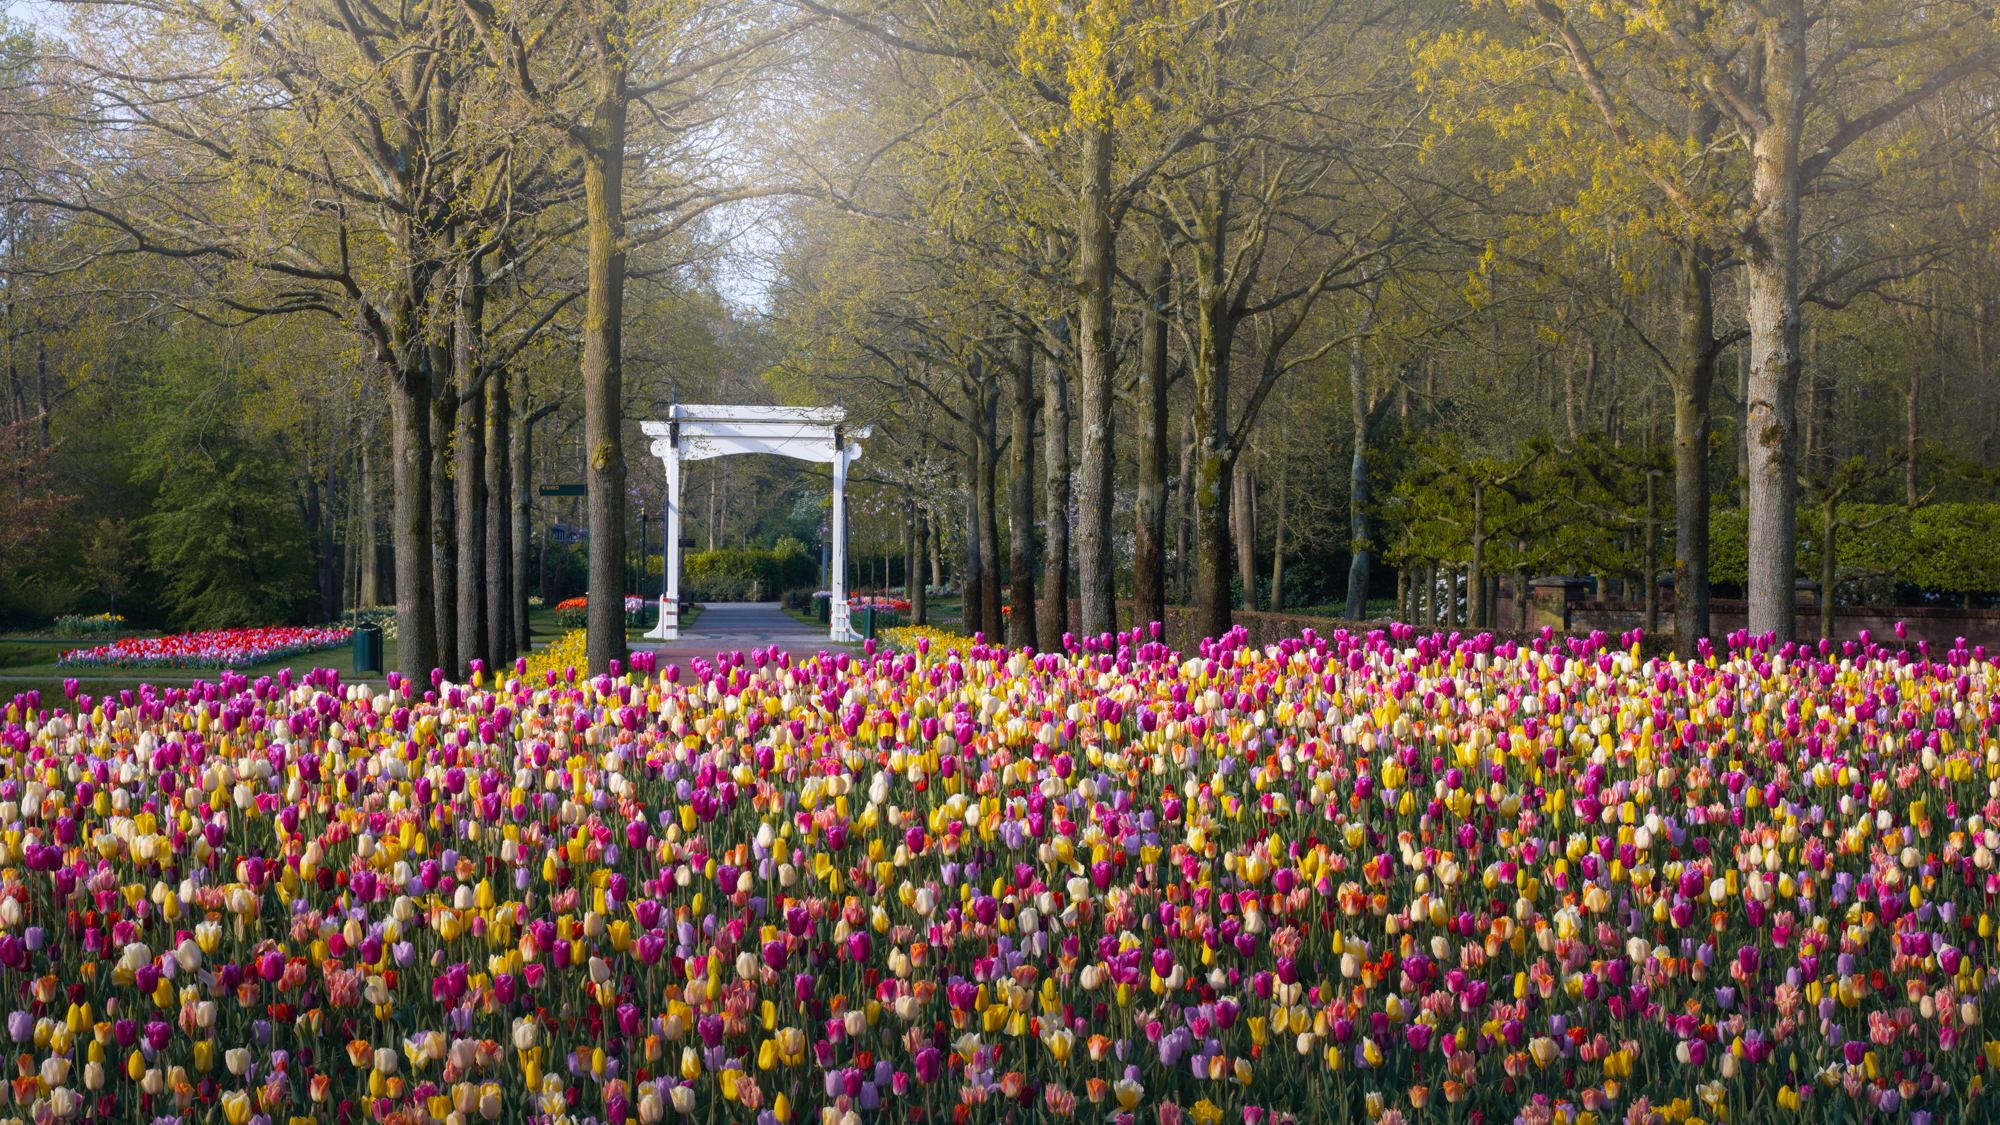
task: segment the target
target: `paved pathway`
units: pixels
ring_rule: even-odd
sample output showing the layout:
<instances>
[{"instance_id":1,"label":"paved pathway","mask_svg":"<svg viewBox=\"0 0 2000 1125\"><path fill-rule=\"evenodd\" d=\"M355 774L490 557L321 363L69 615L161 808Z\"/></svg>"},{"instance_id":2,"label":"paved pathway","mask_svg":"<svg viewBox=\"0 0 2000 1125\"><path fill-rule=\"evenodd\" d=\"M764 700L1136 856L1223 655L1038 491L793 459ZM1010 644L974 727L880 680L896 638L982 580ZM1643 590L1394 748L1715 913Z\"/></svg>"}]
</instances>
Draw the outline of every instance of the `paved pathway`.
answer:
<instances>
[{"instance_id":1,"label":"paved pathway","mask_svg":"<svg viewBox=\"0 0 2000 1125\"><path fill-rule=\"evenodd\" d=\"M767 649L774 645L798 659L823 651L857 651L859 646L833 644L824 628L806 626L781 610L777 602L757 603L706 603L694 625L675 642L631 641L632 650L659 652L662 663L685 664L694 655L711 659L719 652Z\"/></svg>"}]
</instances>

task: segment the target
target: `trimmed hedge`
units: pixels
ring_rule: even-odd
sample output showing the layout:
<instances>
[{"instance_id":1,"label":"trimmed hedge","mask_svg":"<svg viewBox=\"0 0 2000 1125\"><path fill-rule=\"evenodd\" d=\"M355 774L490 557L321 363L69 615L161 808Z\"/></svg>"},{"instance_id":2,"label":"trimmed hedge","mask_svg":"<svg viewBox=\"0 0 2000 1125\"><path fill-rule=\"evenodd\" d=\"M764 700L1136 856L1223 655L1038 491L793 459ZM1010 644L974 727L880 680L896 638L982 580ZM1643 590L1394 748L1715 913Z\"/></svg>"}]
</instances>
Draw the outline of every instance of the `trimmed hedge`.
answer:
<instances>
[{"instance_id":1,"label":"trimmed hedge","mask_svg":"<svg viewBox=\"0 0 2000 1125\"><path fill-rule=\"evenodd\" d=\"M1936 504L1905 513L1890 505L1854 504L1839 507L1841 519L1864 524L1886 515L1891 518L1867 530L1841 530L1837 545L1837 574L1843 579L1891 577L1937 593L1992 593L2000 588L2000 503ZM1710 568L1712 582L1740 585L1747 581L1747 523L1743 510L1730 508L1713 510L1710 519ZM1819 579L1822 511L1803 506L1798 515L1798 577Z\"/></svg>"}]
</instances>

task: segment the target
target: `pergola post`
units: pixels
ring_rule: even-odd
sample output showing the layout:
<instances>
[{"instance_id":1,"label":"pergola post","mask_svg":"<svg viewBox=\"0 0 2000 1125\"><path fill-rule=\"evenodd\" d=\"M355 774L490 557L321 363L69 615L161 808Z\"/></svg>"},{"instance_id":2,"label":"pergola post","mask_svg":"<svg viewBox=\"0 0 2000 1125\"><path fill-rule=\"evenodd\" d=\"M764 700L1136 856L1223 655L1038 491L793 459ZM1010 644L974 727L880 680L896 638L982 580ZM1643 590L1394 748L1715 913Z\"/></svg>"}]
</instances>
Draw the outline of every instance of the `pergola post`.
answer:
<instances>
[{"instance_id":1,"label":"pergola post","mask_svg":"<svg viewBox=\"0 0 2000 1125\"><path fill-rule=\"evenodd\" d=\"M664 591L660 600L659 615L655 629L644 635L650 639L679 640L678 609L680 597L681 471L679 452L679 423L670 423L666 440L653 442L653 452L663 460L666 482L665 541L663 545L663 575Z\"/></svg>"},{"instance_id":2,"label":"pergola post","mask_svg":"<svg viewBox=\"0 0 2000 1125\"><path fill-rule=\"evenodd\" d=\"M831 517L830 618L830 640L847 641L851 635L846 586L846 522L844 502L844 492L849 458L841 428L836 426L833 431L834 455L832 461L833 488Z\"/></svg>"},{"instance_id":3,"label":"pergola post","mask_svg":"<svg viewBox=\"0 0 2000 1125\"><path fill-rule=\"evenodd\" d=\"M862 447L853 438L868 438L872 428L863 426L849 433L843 425L844 409L738 406L676 405L670 408L669 422L642 422L641 430L654 439L651 452L662 459L667 477L665 587L658 626L645 636L660 640L679 639L678 605L680 598L681 473L682 462L743 453L771 453L803 460L829 462L833 473L831 624L830 639L840 643L858 639L851 629L845 583L846 533L844 494L848 465L862 455Z\"/></svg>"}]
</instances>

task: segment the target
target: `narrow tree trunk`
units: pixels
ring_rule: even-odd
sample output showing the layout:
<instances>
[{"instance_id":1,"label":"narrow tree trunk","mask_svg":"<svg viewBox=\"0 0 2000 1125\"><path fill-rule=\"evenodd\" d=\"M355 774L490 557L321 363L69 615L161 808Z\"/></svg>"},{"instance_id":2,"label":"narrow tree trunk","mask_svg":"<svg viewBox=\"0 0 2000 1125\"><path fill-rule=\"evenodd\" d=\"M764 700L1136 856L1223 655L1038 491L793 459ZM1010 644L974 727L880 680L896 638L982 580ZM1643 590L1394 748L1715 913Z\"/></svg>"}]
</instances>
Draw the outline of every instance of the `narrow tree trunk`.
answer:
<instances>
[{"instance_id":1,"label":"narrow tree trunk","mask_svg":"<svg viewBox=\"0 0 2000 1125\"><path fill-rule=\"evenodd\" d=\"M1909 455L1904 465L1906 504L1914 507L1918 502L1919 470L1918 445L1920 438L1919 426L1920 372L1913 362L1905 399L1905 427L1906 435L1905 448Z\"/></svg>"},{"instance_id":2,"label":"narrow tree trunk","mask_svg":"<svg viewBox=\"0 0 2000 1125\"><path fill-rule=\"evenodd\" d=\"M1644 573L1641 578L1644 584L1645 628L1649 635L1657 635L1660 614L1658 572L1658 548L1659 530L1656 505L1657 474L1649 473L1646 478L1645 498L1646 512L1644 551ZM1693 652L1692 648L1681 651Z\"/></svg>"},{"instance_id":3,"label":"narrow tree trunk","mask_svg":"<svg viewBox=\"0 0 2000 1125\"><path fill-rule=\"evenodd\" d=\"M1409 570L1407 565L1397 567L1397 585L1395 601L1394 619L1403 622L1413 622L1415 615L1411 612Z\"/></svg>"},{"instance_id":4,"label":"narrow tree trunk","mask_svg":"<svg viewBox=\"0 0 2000 1125\"><path fill-rule=\"evenodd\" d=\"M513 518L514 495L509 473L512 423L507 371L498 369L487 373L486 434L484 445L487 505L486 550L488 577L486 585L488 642L486 649L488 664L503 683L507 665L518 648L514 626Z\"/></svg>"},{"instance_id":5,"label":"narrow tree trunk","mask_svg":"<svg viewBox=\"0 0 2000 1125\"><path fill-rule=\"evenodd\" d=\"M905 600L909 600L914 586L918 584L916 563L915 524L914 503L907 498L904 503L904 517L902 522L903 538L903 571Z\"/></svg>"},{"instance_id":6,"label":"narrow tree trunk","mask_svg":"<svg viewBox=\"0 0 2000 1125\"><path fill-rule=\"evenodd\" d=\"M1045 447L1044 466L1045 544L1041 604L1038 608L1038 635L1049 651L1058 651L1069 627L1068 602L1070 587L1070 449L1069 434L1070 420L1066 373L1061 362L1053 359L1045 365Z\"/></svg>"},{"instance_id":7,"label":"narrow tree trunk","mask_svg":"<svg viewBox=\"0 0 2000 1125\"><path fill-rule=\"evenodd\" d=\"M1285 526L1287 511L1288 460L1281 456L1276 503L1272 575L1272 586L1269 603L1269 611L1274 614L1283 612L1283 591L1285 548Z\"/></svg>"},{"instance_id":8,"label":"narrow tree trunk","mask_svg":"<svg viewBox=\"0 0 2000 1125\"><path fill-rule=\"evenodd\" d=\"M415 362L391 380L392 454L394 476L393 527L397 617L398 668L401 675L417 684L425 682L438 661L431 535L431 390L428 370Z\"/></svg>"},{"instance_id":9,"label":"narrow tree trunk","mask_svg":"<svg viewBox=\"0 0 2000 1125\"><path fill-rule=\"evenodd\" d=\"M1820 639L1831 640L1834 635L1833 597L1838 578L1836 500L1830 497L1822 506L1823 517L1821 543L1819 631Z\"/></svg>"},{"instance_id":10,"label":"narrow tree trunk","mask_svg":"<svg viewBox=\"0 0 2000 1125\"><path fill-rule=\"evenodd\" d=\"M331 551L322 548L322 531L327 532L324 540L330 544L332 520L322 511L320 499L321 485L308 455L305 467L306 492L302 522L307 533L308 549L314 557L312 563L315 591L307 612L312 622L321 623L331 620L329 608L331 600L328 582L331 571ZM327 504L331 504L331 489L329 480Z\"/></svg>"},{"instance_id":11,"label":"narrow tree trunk","mask_svg":"<svg viewBox=\"0 0 2000 1125\"><path fill-rule=\"evenodd\" d=\"M1513 608L1513 628L1519 631L1526 631L1529 627L1532 590L1531 586L1530 571L1524 568L1514 571ZM1525 554L1525 543L1518 544Z\"/></svg>"},{"instance_id":12,"label":"narrow tree trunk","mask_svg":"<svg viewBox=\"0 0 2000 1125\"><path fill-rule=\"evenodd\" d=\"M372 424L363 436L361 453L359 533L355 551L358 574L357 606L367 607L381 604L379 589L380 565L377 532L378 515L376 509L376 462L373 451L374 436Z\"/></svg>"},{"instance_id":13,"label":"narrow tree trunk","mask_svg":"<svg viewBox=\"0 0 2000 1125\"><path fill-rule=\"evenodd\" d=\"M1254 611L1256 602L1255 577L1257 572L1255 558L1257 532L1257 485L1254 467L1247 457L1239 457L1235 462L1231 488L1231 529L1234 535L1237 574L1241 577L1242 608Z\"/></svg>"},{"instance_id":14,"label":"narrow tree trunk","mask_svg":"<svg viewBox=\"0 0 2000 1125\"><path fill-rule=\"evenodd\" d=\"M1049 646L1038 642L1034 574L1034 432L1038 405L1034 382L1034 342L1030 325L1017 326L1012 374L1009 512L1009 620L1006 640L1011 646L1038 650Z\"/></svg>"},{"instance_id":15,"label":"narrow tree trunk","mask_svg":"<svg viewBox=\"0 0 2000 1125\"><path fill-rule=\"evenodd\" d=\"M483 282L475 261L462 268L458 288L458 321L454 335L455 393L459 396L455 440L457 586L456 623L459 662L453 670L454 678L467 681L471 660L488 658L489 642L485 583L487 554L486 393L480 381L480 338L483 333Z\"/></svg>"},{"instance_id":16,"label":"narrow tree trunk","mask_svg":"<svg viewBox=\"0 0 2000 1125\"><path fill-rule=\"evenodd\" d=\"M1747 512L1749 505L1749 429L1750 345L1747 337L1738 349L1735 356L1737 404L1736 415L1736 499L1738 508Z\"/></svg>"},{"instance_id":17,"label":"narrow tree trunk","mask_svg":"<svg viewBox=\"0 0 2000 1125\"><path fill-rule=\"evenodd\" d=\"M1484 591L1484 554L1487 537L1484 521L1484 485L1475 483L1472 488L1472 518L1467 589L1467 600L1472 603ZM1472 612L1471 626L1476 627L1486 627L1488 622L1484 615L1484 607L1467 606Z\"/></svg>"},{"instance_id":18,"label":"narrow tree trunk","mask_svg":"<svg viewBox=\"0 0 2000 1125\"><path fill-rule=\"evenodd\" d=\"M1191 579L1190 556L1192 528L1192 476L1196 448L1192 418L1183 421L1179 451L1180 461L1176 501L1176 601L1185 606L1191 602Z\"/></svg>"},{"instance_id":19,"label":"narrow tree trunk","mask_svg":"<svg viewBox=\"0 0 2000 1125\"><path fill-rule=\"evenodd\" d=\"M1709 634L1709 493L1708 460L1712 424L1709 405L1718 353L1714 337L1712 251L1693 243L1682 246L1681 352L1672 389L1675 412L1674 441L1675 538L1674 593L1675 652L1692 659L1697 643ZM1656 572L1648 572L1649 599L1657 603ZM1649 618L1649 630L1658 626Z\"/></svg>"},{"instance_id":20,"label":"narrow tree trunk","mask_svg":"<svg viewBox=\"0 0 2000 1125\"><path fill-rule=\"evenodd\" d=\"M1807 104L1807 23L1804 0L1776 2L1759 32L1764 41L1764 123L1752 146L1751 230L1746 241L1747 315L1752 351L1749 409L1750 467L1748 534L1749 629L1752 634L1773 634L1780 643L1795 640L1796 510L1797 469L1795 396L1800 367L1800 141Z\"/></svg>"},{"instance_id":21,"label":"narrow tree trunk","mask_svg":"<svg viewBox=\"0 0 2000 1125\"><path fill-rule=\"evenodd\" d=\"M960 580L962 603L962 631L969 636L983 630L985 618L983 600L986 581L982 571L981 530L979 487L980 467L983 455L976 450L965 456L966 503L965 510L965 561Z\"/></svg>"},{"instance_id":22,"label":"narrow tree trunk","mask_svg":"<svg viewBox=\"0 0 2000 1125\"><path fill-rule=\"evenodd\" d=\"M979 553L981 584L981 628L991 644L1005 645L1002 585L998 562L1000 547L997 522L997 465L995 401L984 413L985 436L976 446L978 453L977 495L979 528Z\"/></svg>"},{"instance_id":23,"label":"narrow tree trunk","mask_svg":"<svg viewBox=\"0 0 2000 1125\"><path fill-rule=\"evenodd\" d=\"M513 640L515 653L529 650L533 641L528 621L529 603L528 563L532 525L532 420L525 417L515 431L515 439L511 444L512 519L511 524L512 569L515 587L512 612L514 616Z\"/></svg>"},{"instance_id":24,"label":"narrow tree trunk","mask_svg":"<svg viewBox=\"0 0 2000 1125\"><path fill-rule=\"evenodd\" d=\"M1134 600L1136 624L1164 622L1166 601L1165 532L1168 425L1168 331L1170 263L1164 246L1156 242L1152 249L1148 287L1149 305L1142 329L1140 361L1142 365L1144 424L1139 437L1134 539Z\"/></svg>"},{"instance_id":25,"label":"narrow tree trunk","mask_svg":"<svg viewBox=\"0 0 2000 1125\"><path fill-rule=\"evenodd\" d=\"M581 147L588 239L586 262L587 294L582 329L583 344L584 440L589 512L589 567L586 656L590 674L606 673L610 662L627 657L622 592L626 540L625 515L626 467L622 444L622 317L626 260L622 196L627 117L626 62L622 45L601 41L591 84L591 116ZM623 34L623 0L610 0L602 17L610 26L599 29L607 42Z\"/></svg>"},{"instance_id":26,"label":"narrow tree trunk","mask_svg":"<svg viewBox=\"0 0 2000 1125\"><path fill-rule=\"evenodd\" d=\"M438 648L436 667L455 680L460 666L457 603L458 580L455 535L455 496L458 483L452 479L450 457L458 413L456 393L450 374L449 350L441 344L430 347L432 376L436 383L431 403L432 431L436 438L432 446L431 531L431 561L435 594L434 610Z\"/></svg>"},{"instance_id":27,"label":"narrow tree trunk","mask_svg":"<svg viewBox=\"0 0 2000 1125\"><path fill-rule=\"evenodd\" d=\"M1345 616L1351 622L1365 619L1371 563L1371 546L1369 540L1369 476L1367 463L1368 419L1365 355L1361 336L1358 332L1350 346L1349 365L1350 406L1354 431L1350 473L1350 563L1347 586ZM1371 302L1363 305L1361 313L1361 330L1365 331L1374 308Z\"/></svg>"},{"instance_id":28,"label":"narrow tree trunk","mask_svg":"<svg viewBox=\"0 0 2000 1125\"><path fill-rule=\"evenodd\" d=\"M1079 304L1078 338L1081 446L1076 476L1079 494L1077 539L1081 610L1080 632L1091 637L1115 628L1114 575L1112 532L1114 474L1112 308L1112 276L1115 230L1110 206L1113 141L1107 125L1086 129L1082 144L1082 182L1078 197L1078 242L1076 281Z\"/></svg>"},{"instance_id":29,"label":"narrow tree trunk","mask_svg":"<svg viewBox=\"0 0 2000 1125\"><path fill-rule=\"evenodd\" d=\"M919 507L915 514L915 579L910 592L912 623L919 626L928 624L928 600L927 585L930 566L930 529L926 510Z\"/></svg>"}]
</instances>

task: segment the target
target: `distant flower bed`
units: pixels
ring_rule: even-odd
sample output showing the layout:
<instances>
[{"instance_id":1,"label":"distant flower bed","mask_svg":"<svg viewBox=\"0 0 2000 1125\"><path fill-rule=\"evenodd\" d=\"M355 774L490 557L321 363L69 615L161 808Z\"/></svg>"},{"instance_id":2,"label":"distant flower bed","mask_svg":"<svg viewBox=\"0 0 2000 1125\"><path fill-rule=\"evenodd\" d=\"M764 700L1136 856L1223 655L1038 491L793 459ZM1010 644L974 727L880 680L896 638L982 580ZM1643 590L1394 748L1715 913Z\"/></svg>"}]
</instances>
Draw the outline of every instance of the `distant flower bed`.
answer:
<instances>
[{"instance_id":1,"label":"distant flower bed","mask_svg":"<svg viewBox=\"0 0 2000 1125\"><path fill-rule=\"evenodd\" d=\"M76 636L116 632L125 629L125 619L120 615L106 613L90 616L74 615L60 616L55 619L54 632L60 636Z\"/></svg>"},{"instance_id":2,"label":"distant flower bed","mask_svg":"<svg viewBox=\"0 0 2000 1125\"><path fill-rule=\"evenodd\" d=\"M849 599L850 607L860 607L865 606L902 612L910 610L913 604L909 601L890 597L876 596L860 596Z\"/></svg>"},{"instance_id":3,"label":"distant flower bed","mask_svg":"<svg viewBox=\"0 0 2000 1125\"><path fill-rule=\"evenodd\" d=\"M64 653L55 663L68 667L131 667L238 668L332 648L348 643L353 630L343 626L245 628L191 632L152 638L133 638Z\"/></svg>"},{"instance_id":4,"label":"distant flower bed","mask_svg":"<svg viewBox=\"0 0 2000 1125\"><path fill-rule=\"evenodd\" d=\"M342 615L344 623L351 627L357 627L364 624L373 625L381 630L383 641L394 640L397 636L397 611L395 606L374 606L351 610Z\"/></svg>"},{"instance_id":5,"label":"distant flower bed","mask_svg":"<svg viewBox=\"0 0 2000 1125\"><path fill-rule=\"evenodd\" d=\"M556 605L558 627L567 630L585 627L588 599L586 595L563 600ZM636 619L646 612L650 603L648 598L628 594L624 598L623 611L629 625L638 623Z\"/></svg>"}]
</instances>

